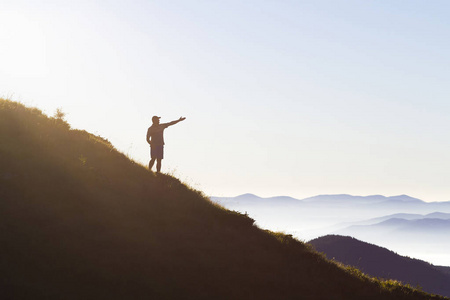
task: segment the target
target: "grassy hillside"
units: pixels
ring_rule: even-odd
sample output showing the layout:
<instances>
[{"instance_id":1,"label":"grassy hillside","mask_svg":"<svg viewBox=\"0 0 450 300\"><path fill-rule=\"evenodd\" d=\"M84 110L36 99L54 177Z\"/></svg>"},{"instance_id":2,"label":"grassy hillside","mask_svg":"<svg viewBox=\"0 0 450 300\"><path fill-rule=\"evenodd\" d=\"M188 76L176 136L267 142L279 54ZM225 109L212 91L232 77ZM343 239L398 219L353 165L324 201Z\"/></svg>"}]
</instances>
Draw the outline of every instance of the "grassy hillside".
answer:
<instances>
[{"instance_id":1,"label":"grassy hillside","mask_svg":"<svg viewBox=\"0 0 450 300\"><path fill-rule=\"evenodd\" d=\"M2 299L440 299L400 285L395 282L381 282L367 277L355 270L342 268L327 260L304 244L286 235L264 231L254 226L251 218L217 207L199 192L191 189L175 178L163 174L155 175L121 154L106 140L83 131L73 130L62 119L46 117L37 109L27 108L20 104L0 99L0 262Z\"/></svg>"},{"instance_id":2,"label":"grassy hillside","mask_svg":"<svg viewBox=\"0 0 450 300\"><path fill-rule=\"evenodd\" d=\"M439 268L432 265L424 261L401 256L387 249L363 242L351 237L335 235L328 235L313 240L309 242L317 251L322 252L328 257L347 265L355 266L362 271L373 276L398 280L416 286L420 286L426 291L446 296L450 296L450 278L449 274L445 273L445 267Z\"/></svg>"}]
</instances>

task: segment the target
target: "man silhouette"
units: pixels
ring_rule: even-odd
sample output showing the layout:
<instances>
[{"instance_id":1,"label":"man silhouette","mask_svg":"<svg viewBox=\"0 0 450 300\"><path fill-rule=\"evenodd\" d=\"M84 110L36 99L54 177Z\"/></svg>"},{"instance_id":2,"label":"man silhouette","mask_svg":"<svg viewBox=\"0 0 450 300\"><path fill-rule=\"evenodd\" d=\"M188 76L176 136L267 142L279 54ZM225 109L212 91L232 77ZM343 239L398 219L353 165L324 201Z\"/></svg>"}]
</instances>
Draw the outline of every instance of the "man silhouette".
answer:
<instances>
[{"instance_id":1,"label":"man silhouette","mask_svg":"<svg viewBox=\"0 0 450 300\"><path fill-rule=\"evenodd\" d=\"M158 174L161 169L161 161L164 155L164 142L163 133L166 128L177 123L186 119L185 117L181 117L177 120L168 123L164 123L160 124L160 117L156 116L152 116L152 126L148 128L146 140L150 144L151 150L151 159L149 163L149 169L151 171L156 159L157 163L156 167Z\"/></svg>"}]
</instances>

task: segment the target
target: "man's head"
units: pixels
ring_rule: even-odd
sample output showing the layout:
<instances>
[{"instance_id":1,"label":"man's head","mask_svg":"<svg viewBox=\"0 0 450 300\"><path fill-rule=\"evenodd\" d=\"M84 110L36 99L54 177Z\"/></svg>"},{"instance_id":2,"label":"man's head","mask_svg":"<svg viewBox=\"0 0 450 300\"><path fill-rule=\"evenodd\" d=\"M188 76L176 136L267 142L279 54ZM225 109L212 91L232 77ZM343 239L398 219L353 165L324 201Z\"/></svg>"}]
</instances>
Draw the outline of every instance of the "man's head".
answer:
<instances>
[{"instance_id":1,"label":"man's head","mask_svg":"<svg viewBox=\"0 0 450 300\"><path fill-rule=\"evenodd\" d=\"M159 124L160 118L162 117L154 116L153 115L152 120L153 124Z\"/></svg>"}]
</instances>

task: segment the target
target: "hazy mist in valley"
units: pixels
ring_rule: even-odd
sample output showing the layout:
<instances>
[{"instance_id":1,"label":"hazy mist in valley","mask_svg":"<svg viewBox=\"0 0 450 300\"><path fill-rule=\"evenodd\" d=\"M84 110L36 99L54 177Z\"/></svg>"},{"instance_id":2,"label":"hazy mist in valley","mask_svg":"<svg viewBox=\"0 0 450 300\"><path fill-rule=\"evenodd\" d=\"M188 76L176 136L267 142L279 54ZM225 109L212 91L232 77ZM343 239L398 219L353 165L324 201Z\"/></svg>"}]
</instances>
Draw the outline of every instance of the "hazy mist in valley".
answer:
<instances>
[{"instance_id":1,"label":"hazy mist in valley","mask_svg":"<svg viewBox=\"0 0 450 300\"><path fill-rule=\"evenodd\" d=\"M447 251L450 247L450 241L447 236L450 231L450 202L436 202L430 203L404 195L389 197L378 195L364 197L347 195L322 195L301 200L289 197L283 197L261 198L252 194L246 194L235 197L211 197L212 200L229 209L245 213L256 220L257 225L263 228L288 233L303 241L307 241L328 234L335 234L352 236L360 240L387 248L402 255L420 259L436 265L450 266L450 256Z\"/></svg>"}]
</instances>

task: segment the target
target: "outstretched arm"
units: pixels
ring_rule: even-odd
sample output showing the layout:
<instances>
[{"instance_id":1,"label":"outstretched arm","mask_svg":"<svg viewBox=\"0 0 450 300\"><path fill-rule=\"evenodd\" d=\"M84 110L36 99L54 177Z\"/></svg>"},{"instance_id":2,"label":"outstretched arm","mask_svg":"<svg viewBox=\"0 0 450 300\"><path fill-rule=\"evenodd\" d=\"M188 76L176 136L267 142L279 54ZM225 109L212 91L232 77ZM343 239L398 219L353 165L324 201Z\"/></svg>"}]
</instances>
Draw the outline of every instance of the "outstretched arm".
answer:
<instances>
[{"instance_id":1,"label":"outstretched arm","mask_svg":"<svg viewBox=\"0 0 450 300\"><path fill-rule=\"evenodd\" d=\"M174 125L186 119L185 117L180 117L179 119L171 122L165 124L168 126Z\"/></svg>"}]
</instances>

